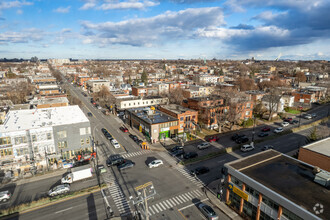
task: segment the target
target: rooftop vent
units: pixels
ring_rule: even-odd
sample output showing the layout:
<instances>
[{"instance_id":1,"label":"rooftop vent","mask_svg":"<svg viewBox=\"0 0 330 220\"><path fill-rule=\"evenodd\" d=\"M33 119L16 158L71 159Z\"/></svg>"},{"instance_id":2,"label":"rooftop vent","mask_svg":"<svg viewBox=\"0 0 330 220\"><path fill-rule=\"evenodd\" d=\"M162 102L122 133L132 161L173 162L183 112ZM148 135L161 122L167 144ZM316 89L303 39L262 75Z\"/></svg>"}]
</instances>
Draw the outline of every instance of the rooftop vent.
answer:
<instances>
[{"instance_id":1,"label":"rooftop vent","mask_svg":"<svg viewBox=\"0 0 330 220\"><path fill-rule=\"evenodd\" d=\"M330 173L326 171L323 170L321 171L315 175L314 182L315 182L325 187L330 187Z\"/></svg>"}]
</instances>

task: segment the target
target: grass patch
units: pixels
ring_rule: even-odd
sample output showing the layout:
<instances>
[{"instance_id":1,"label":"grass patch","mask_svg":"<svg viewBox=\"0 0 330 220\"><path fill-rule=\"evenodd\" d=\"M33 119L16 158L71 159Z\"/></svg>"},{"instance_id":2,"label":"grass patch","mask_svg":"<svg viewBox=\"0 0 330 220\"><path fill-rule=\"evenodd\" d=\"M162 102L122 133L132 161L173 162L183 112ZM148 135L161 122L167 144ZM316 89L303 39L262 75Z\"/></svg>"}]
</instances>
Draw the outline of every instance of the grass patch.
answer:
<instances>
[{"instance_id":1,"label":"grass patch","mask_svg":"<svg viewBox=\"0 0 330 220\"><path fill-rule=\"evenodd\" d=\"M292 108L285 108L285 111L292 114L300 114L300 111Z\"/></svg>"},{"instance_id":2,"label":"grass patch","mask_svg":"<svg viewBox=\"0 0 330 220\"><path fill-rule=\"evenodd\" d=\"M53 203L57 201L72 197L89 192L91 192L98 189L99 188L98 184L97 186L90 187L88 188L73 192L68 193L68 194L56 196L54 197L45 197L38 200L26 203L21 204L16 206L11 207L7 209L1 210L0 215L0 217L13 214L13 213L17 213L25 211L31 209L37 208L37 207L51 203ZM106 184L102 184L101 187L102 188L106 187Z\"/></svg>"}]
</instances>

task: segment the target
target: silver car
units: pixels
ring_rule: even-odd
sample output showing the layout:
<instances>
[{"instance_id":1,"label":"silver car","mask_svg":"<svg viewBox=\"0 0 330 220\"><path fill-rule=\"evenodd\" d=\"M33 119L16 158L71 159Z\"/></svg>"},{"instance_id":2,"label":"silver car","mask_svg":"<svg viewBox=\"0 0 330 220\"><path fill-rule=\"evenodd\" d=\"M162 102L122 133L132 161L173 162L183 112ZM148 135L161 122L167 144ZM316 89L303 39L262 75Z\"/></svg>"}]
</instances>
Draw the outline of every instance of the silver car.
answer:
<instances>
[{"instance_id":1,"label":"silver car","mask_svg":"<svg viewBox=\"0 0 330 220\"><path fill-rule=\"evenodd\" d=\"M198 207L205 217L209 220L218 220L218 216L214 210L209 206L203 203L200 203Z\"/></svg>"},{"instance_id":2,"label":"silver car","mask_svg":"<svg viewBox=\"0 0 330 220\"><path fill-rule=\"evenodd\" d=\"M211 145L207 142L204 142L200 144L196 147L200 150L205 149L209 147Z\"/></svg>"},{"instance_id":3,"label":"silver car","mask_svg":"<svg viewBox=\"0 0 330 220\"><path fill-rule=\"evenodd\" d=\"M51 197L62 194L68 193L70 190L70 185L68 184L61 184L63 185L59 185L55 187L50 190L49 189L48 195Z\"/></svg>"},{"instance_id":4,"label":"silver car","mask_svg":"<svg viewBox=\"0 0 330 220\"><path fill-rule=\"evenodd\" d=\"M5 202L9 200L11 196L11 193L7 190L8 191L4 191L0 192L0 202Z\"/></svg>"}]
</instances>

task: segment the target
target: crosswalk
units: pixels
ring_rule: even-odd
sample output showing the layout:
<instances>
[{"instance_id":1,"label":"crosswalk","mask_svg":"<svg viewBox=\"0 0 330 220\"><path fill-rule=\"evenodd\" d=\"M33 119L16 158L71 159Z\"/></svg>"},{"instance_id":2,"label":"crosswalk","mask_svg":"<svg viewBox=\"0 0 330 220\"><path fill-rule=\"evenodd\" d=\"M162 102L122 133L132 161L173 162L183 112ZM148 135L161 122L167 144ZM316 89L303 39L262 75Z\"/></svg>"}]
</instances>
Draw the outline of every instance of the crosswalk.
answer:
<instances>
[{"instance_id":1,"label":"crosswalk","mask_svg":"<svg viewBox=\"0 0 330 220\"><path fill-rule=\"evenodd\" d=\"M110 192L111 197L113 200L116 206L119 211L121 216L125 216L131 214L131 209L129 204L125 197L125 196L117 181L114 179L113 175L109 176L103 175L103 178L106 183L107 183L109 192Z\"/></svg>"},{"instance_id":2,"label":"crosswalk","mask_svg":"<svg viewBox=\"0 0 330 220\"><path fill-rule=\"evenodd\" d=\"M181 165L176 163L179 161L177 161L171 156L168 153L164 152L159 152L159 155L167 161L173 168L177 170L192 182L197 186L200 187L204 187L204 183L203 182L198 179L200 178L191 175L189 170Z\"/></svg>"},{"instance_id":3,"label":"crosswalk","mask_svg":"<svg viewBox=\"0 0 330 220\"><path fill-rule=\"evenodd\" d=\"M148 150L143 150L139 151L130 153L120 155L124 158L129 158L139 156L146 154L149 154L153 152L154 151Z\"/></svg>"},{"instance_id":4,"label":"crosswalk","mask_svg":"<svg viewBox=\"0 0 330 220\"><path fill-rule=\"evenodd\" d=\"M149 205L148 209L149 213L149 216L151 216L167 210L185 203L189 202L191 203L193 199L201 199L199 198L203 197L203 193L198 190L193 190L195 191L192 191L177 195L165 200L158 202L159 203Z\"/></svg>"}]
</instances>

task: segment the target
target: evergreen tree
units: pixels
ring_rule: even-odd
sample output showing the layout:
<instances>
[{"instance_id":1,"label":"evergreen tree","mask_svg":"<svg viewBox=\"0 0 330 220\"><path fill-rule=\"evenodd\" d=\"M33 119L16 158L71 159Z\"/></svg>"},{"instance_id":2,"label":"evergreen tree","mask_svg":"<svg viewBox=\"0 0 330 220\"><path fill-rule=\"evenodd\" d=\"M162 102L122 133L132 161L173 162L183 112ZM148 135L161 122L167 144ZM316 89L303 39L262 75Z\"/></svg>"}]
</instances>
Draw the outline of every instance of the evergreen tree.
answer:
<instances>
[{"instance_id":1,"label":"evergreen tree","mask_svg":"<svg viewBox=\"0 0 330 220\"><path fill-rule=\"evenodd\" d=\"M148 76L146 72L145 71L144 69L141 76L142 83L143 82L146 86L148 83Z\"/></svg>"}]
</instances>

